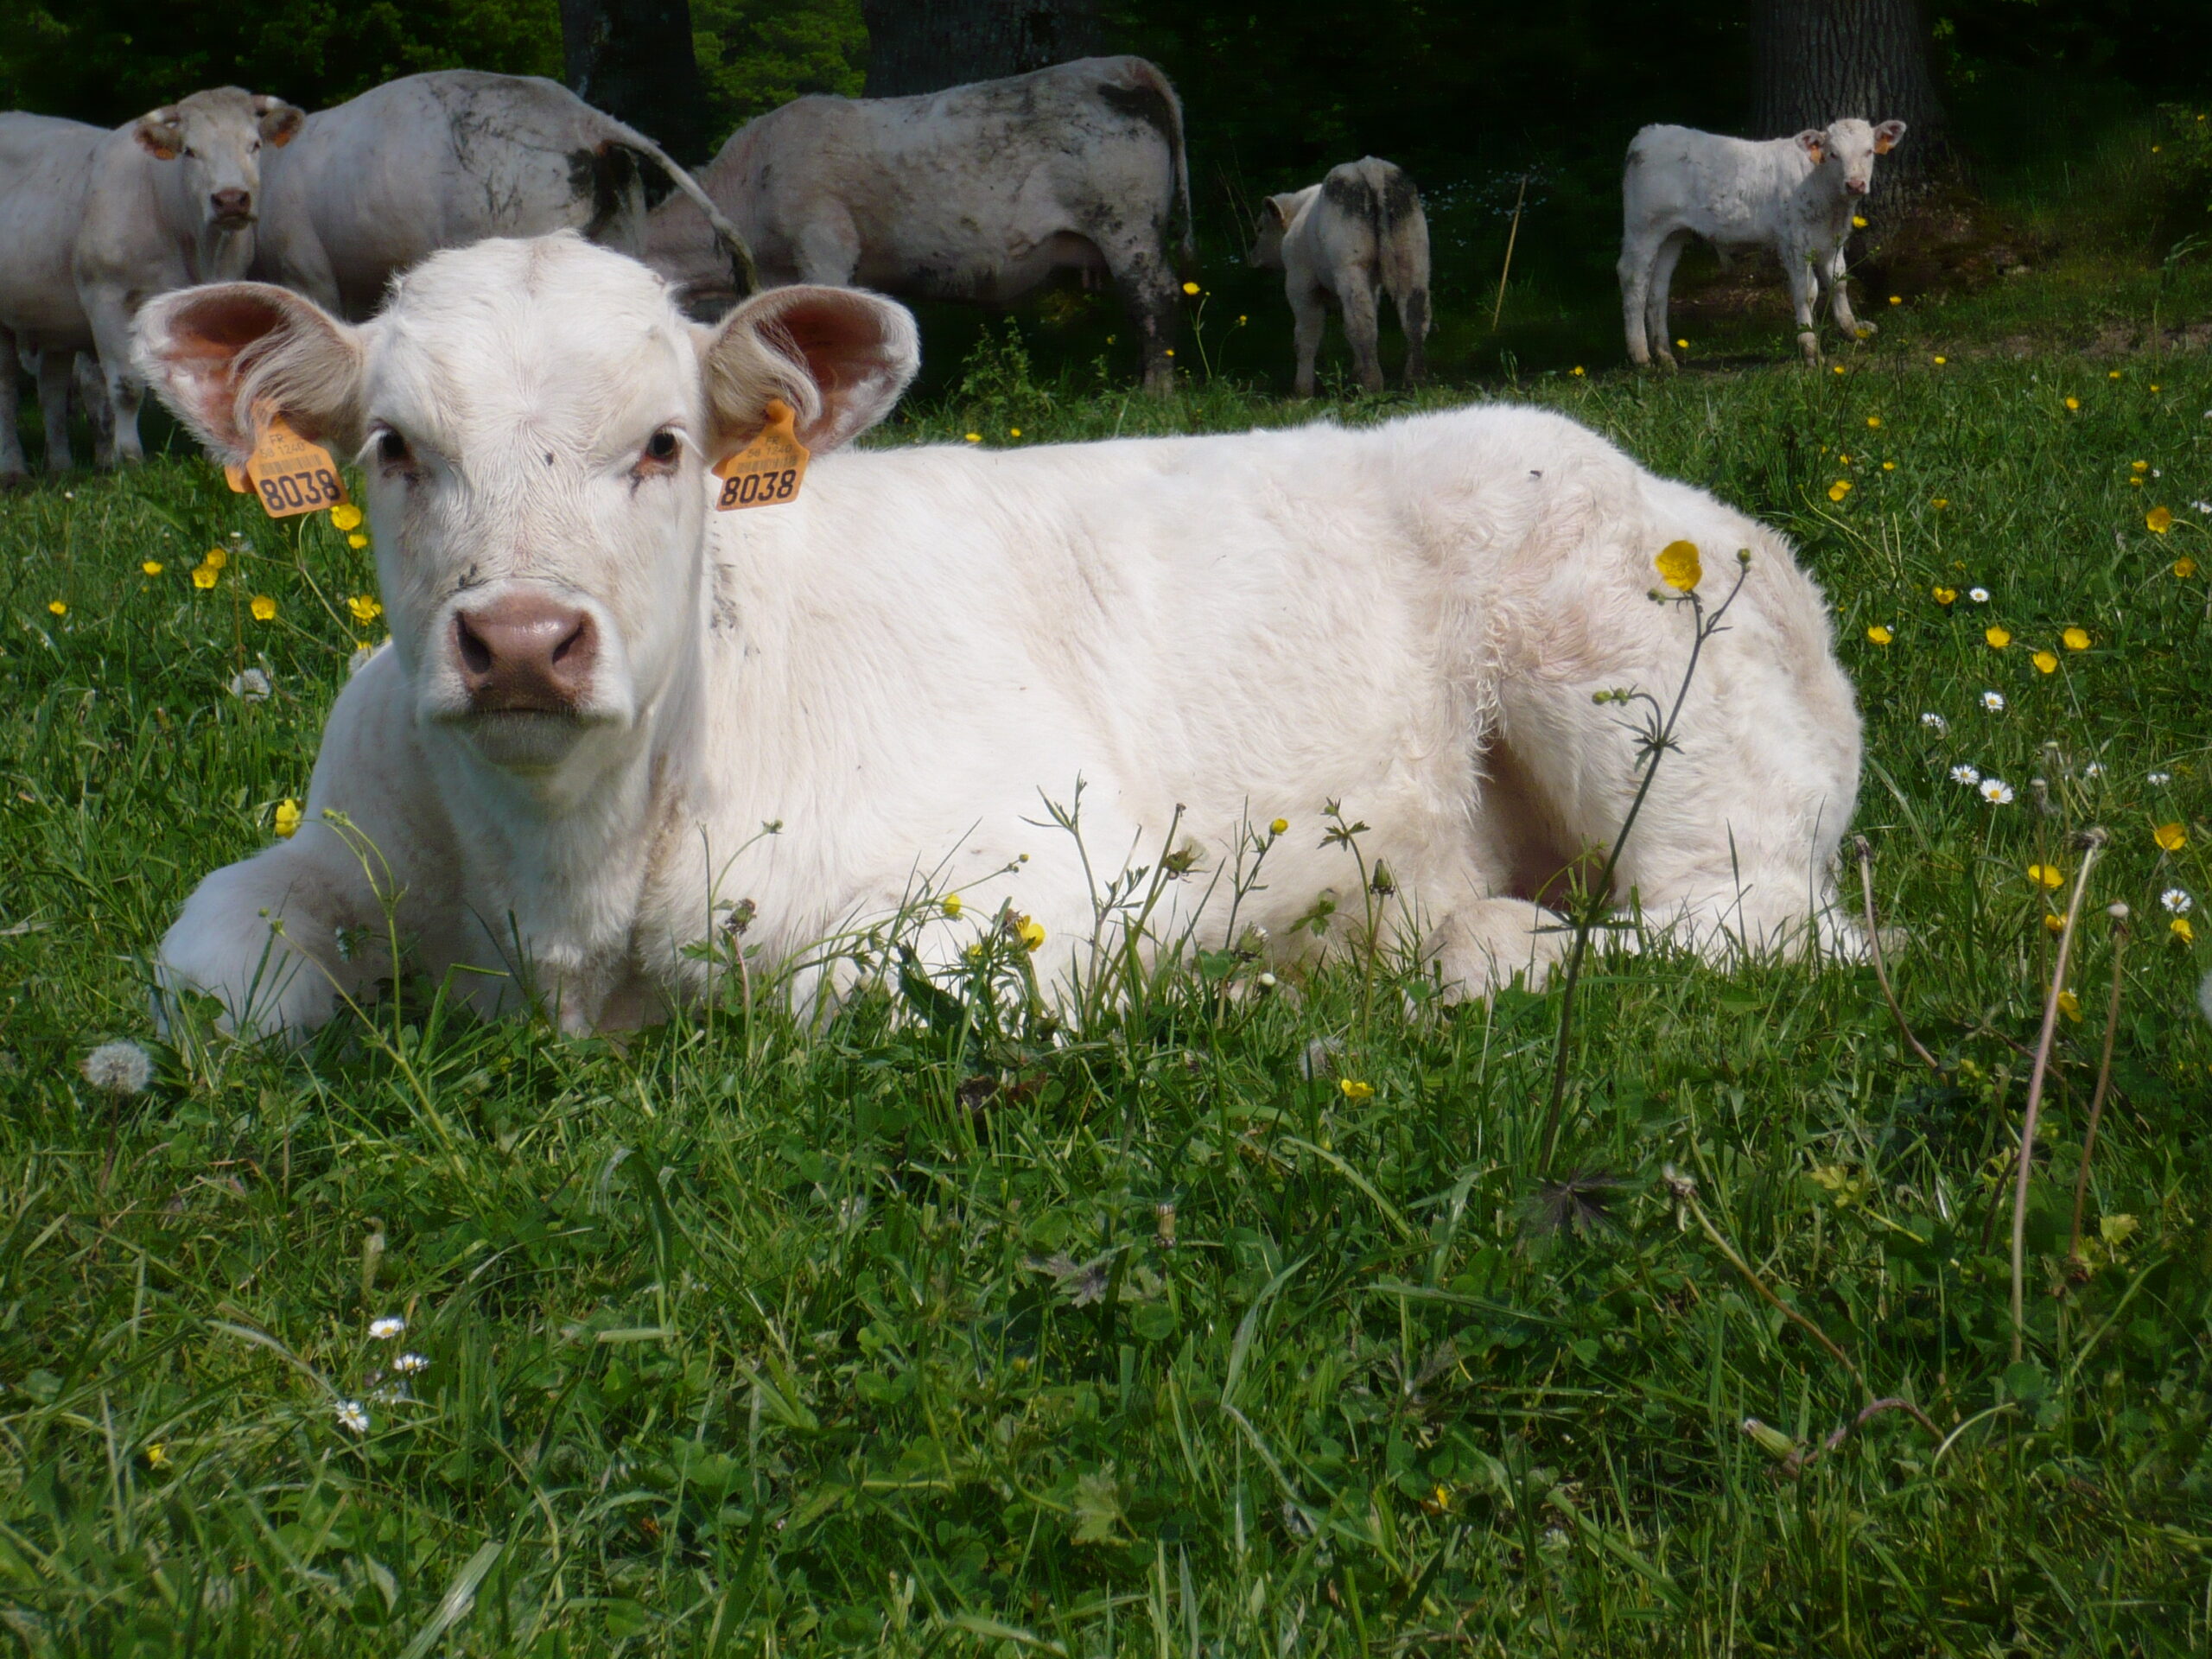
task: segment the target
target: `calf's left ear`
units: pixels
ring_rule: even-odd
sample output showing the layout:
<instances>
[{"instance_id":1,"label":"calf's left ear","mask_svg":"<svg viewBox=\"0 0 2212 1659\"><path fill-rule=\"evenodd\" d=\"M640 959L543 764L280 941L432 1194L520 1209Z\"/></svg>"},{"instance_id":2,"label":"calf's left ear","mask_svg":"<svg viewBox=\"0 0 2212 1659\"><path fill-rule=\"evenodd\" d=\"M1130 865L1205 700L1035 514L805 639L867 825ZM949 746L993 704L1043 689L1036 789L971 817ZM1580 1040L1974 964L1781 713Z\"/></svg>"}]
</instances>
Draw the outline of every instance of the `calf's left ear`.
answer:
<instances>
[{"instance_id":1,"label":"calf's left ear","mask_svg":"<svg viewBox=\"0 0 2212 1659\"><path fill-rule=\"evenodd\" d=\"M803 285L767 289L741 304L718 327L701 330L701 359L711 421L710 449L718 459L734 452L763 428L768 402L779 398L794 410L796 436L810 450L818 452L846 442L887 416L918 368L918 337L912 315L895 302L859 289Z\"/></svg>"},{"instance_id":2,"label":"calf's left ear","mask_svg":"<svg viewBox=\"0 0 2212 1659\"><path fill-rule=\"evenodd\" d=\"M1808 129L1795 134L1795 141L1816 166L1823 161L1827 144L1827 136L1824 130Z\"/></svg>"},{"instance_id":3,"label":"calf's left ear","mask_svg":"<svg viewBox=\"0 0 2212 1659\"><path fill-rule=\"evenodd\" d=\"M1903 121L1892 119L1879 124L1874 130L1874 150L1878 155L1889 153L1901 141L1907 130L1907 124Z\"/></svg>"},{"instance_id":4,"label":"calf's left ear","mask_svg":"<svg viewBox=\"0 0 2212 1659\"><path fill-rule=\"evenodd\" d=\"M299 133L306 118L302 110L270 95L257 95L253 101L258 133L264 142L280 149L288 143Z\"/></svg>"},{"instance_id":5,"label":"calf's left ear","mask_svg":"<svg viewBox=\"0 0 2212 1659\"><path fill-rule=\"evenodd\" d=\"M243 463L255 448L257 426L279 414L302 435L348 452L359 445L363 353L357 330L335 321L302 296L266 283L236 283L175 290L151 301L141 310L132 330L136 365L165 404L223 461Z\"/></svg>"}]
</instances>

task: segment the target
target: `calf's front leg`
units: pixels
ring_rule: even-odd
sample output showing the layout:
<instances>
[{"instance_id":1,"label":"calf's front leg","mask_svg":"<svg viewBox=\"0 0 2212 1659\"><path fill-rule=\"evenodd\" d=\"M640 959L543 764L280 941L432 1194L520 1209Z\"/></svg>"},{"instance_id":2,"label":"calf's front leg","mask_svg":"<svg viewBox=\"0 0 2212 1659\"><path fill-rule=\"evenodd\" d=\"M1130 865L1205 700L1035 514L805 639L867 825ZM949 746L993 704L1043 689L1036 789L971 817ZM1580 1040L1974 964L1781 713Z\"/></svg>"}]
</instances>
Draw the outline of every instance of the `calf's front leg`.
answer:
<instances>
[{"instance_id":1,"label":"calf's front leg","mask_svg":"<svg viewBox=\"0 0 2212 1659\"><path fill-rule=\"evenodd\" d=\"M1855 317L1848 296L1847 277L1847 265L1844 246L1840 244L1827 258L1825 272L1833 317L1839 330L1846 339L1856 339L1877 331L1874 323L1861 321Z\"/></svg>"}]
</instances>

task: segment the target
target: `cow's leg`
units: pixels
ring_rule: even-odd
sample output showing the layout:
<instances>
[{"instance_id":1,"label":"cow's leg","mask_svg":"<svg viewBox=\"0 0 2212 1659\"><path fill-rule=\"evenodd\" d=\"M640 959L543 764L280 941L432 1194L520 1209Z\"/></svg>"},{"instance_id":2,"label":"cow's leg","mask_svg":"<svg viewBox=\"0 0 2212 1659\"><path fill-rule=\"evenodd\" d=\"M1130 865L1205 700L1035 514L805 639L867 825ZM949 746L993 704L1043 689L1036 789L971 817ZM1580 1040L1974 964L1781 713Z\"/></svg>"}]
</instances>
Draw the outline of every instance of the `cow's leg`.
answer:
<instances>
[{"instance_id":1,"label":"cow's leg","mask_svg":"<svg viewBox=\"0 0 2212 1659\"><path fill-rule=\"evenodd\" d=\"M858 264L861 251L859 234L849 214L840 207L830 203L819 208L793 239L799 283L841 286L850 286Z\"/></svg>"},{"instance_id":2,"label":"cow's leg","mask_svg":"<svg viewBox=\"0 0 2212 1659\"><path fill-rule=\"evenodd\" d=\"M1669 366L1675 366L1669 317L1669 308L1672 276L1689 238L1688 232L1678 232L1665 239L1656 252L1650 274L1646 320L1647 333L1660 359Z\"/></svg>"},{"instance_id":3,"label":"cow's leg","mask_svg":"<svg viewBox=\"0 0 2212 1659\"><path fill-rule=\"evenodd\" d=\"M1651 361L1650 347L1646 328L1649 280L1658 241L1641 234L1625 238L1617 269L1622 296L1624 325L1629 357L1635 366L1648 367Z\"/></svg>"},{"instance_id":4,"label":"cow's leg","mask_svg":"<svg viewBox=\"0 0 2212 1659\"><path fill-rule=\"evenodd\" d=\"M21 396L16 340L12 331L0 326L0 488L21 488L29 482L28 468L18 428Z\"/></svg>"},{"instance_id":5,"label":"cow's leg","mask_svg":"<svg viewBox=\"0 0 2212 1659\"><path fill-rule=\"evenodd\" d=\"M63 474L73 466L68 433L69 391L75 353L48 348L40 353L37 383L46 442L45 469L50 474Z\"/></svg>"},{"instance_id":6,"label":"cow's leg","mask_svg":"<svg viewBox=\"0 0 2212 1659\"><path fill-rule=\"evenodd\" d=\"M1144 388L1149 394L1166 395L1173 391L1176 380L1173 349L1181 288L1156 235L1141 226L1126 243L1093 234L1090 238L1104 260L1119 297L1138 331L1144 366Z\"/></svg>"},{"instance_id":7,"label":"cow's leg","mask_svg":"<svg viewBox=\"0 0 2212 1659\"><path fill-rule=\"evenodd\" d=\"M78 407L82 410L92 430L93 465L103 469L113 467L113 425L102 371L94 353L81 351L73 356L73 393Z\"/></svg>"},{"instance_id":8,"label":"cow's leg","mask_svg":"<svg viewBox=\"0 0 2212 1659\"><path fill-rule=\"evenodd\" d=\"M379 946L378 906L359 861L334 829L317 821L303 825L292 840L214 872L202 880L162 942L156 963L157 1010L166 1022L185 991L211 995L224 1008L223 1024L239 1034L304 1033L329 1019L342 995L354 998L391 968L388 953Z\"/></svg>"},{"instance_id":9,"label":"cow's leg","mask_svg":"<svg viewBox=\"0 0 2212 1659\"><path fill-rule=\"evenodd\" d=\"M1384 380L1379 359L1379 318L1376 288L1361 272L1343 272L1343 325L1357 378L1363 391L1372 395L1384 391Z\"/></svg>"},{"instance_id":10,"label":"cow's leg","mask_svg":"<svg viewBox=\"0 0 2212 1659\"><path fill-rule=\"evenodd\" d=\"M1825 273L1832 313L1836 327L1846 339L1854 340L1877 331L1872 322L1861 322L1855 316L1847 294L1847 266L1845 247L1840 244L1827 258Z\"/></svg>"},{"instance_id":11,"label":"cow's leg","mask_svg":"<svg viewBox=\"0 0 2212 1659\"><path fill-rule=\"evenodd\" d=\"M1790 290L1798 331L1798 343L1808 366L1819 367L1821 360L1815 315L1819 293L1818 270L1809 249L1786 244L1781 251L1781 264Z\"/></svg>"},{"instance_id":12,"label":"cow's leg","mask_svg":"<svg viewBox=\"0 0 2212 1659\"><path fill-rule=\"evenodd\" d=\"M138 415L145 396L145 383L132 365L131 325L135 309L125 294L104 283L90 291L80 289L92 327L113 425L111 460L116 466L139 463L143 458L137 428Z\"/></svg>"},{"instance_id":13,"label":"cow's leg","mask_svg":"<svg viewBox=\"0 0 2212 1659\"><path fill-rule=\"evenodd\" d=\"M1430 324L1428 291L1425 286L1414 286L1392 294L1407 348L1403 381L1408 388L1421 385L1427 379L1426 338Z\"/></svg>"},{"instance_id":14,"label":"cow's leg","mask_svg":"<svg viewBox=\"0 0 2212 1659\"><path fill-rule=\"evenodd\" d=\"M1296 396L1302 398L1313 397L1316 383L1316 364L1325 324L1326 308L1323 293L1319 289L1302 284L1289 290L1288 298L1293 311L1296 363L1294 385Z\"/></svg>"}]
</instances>

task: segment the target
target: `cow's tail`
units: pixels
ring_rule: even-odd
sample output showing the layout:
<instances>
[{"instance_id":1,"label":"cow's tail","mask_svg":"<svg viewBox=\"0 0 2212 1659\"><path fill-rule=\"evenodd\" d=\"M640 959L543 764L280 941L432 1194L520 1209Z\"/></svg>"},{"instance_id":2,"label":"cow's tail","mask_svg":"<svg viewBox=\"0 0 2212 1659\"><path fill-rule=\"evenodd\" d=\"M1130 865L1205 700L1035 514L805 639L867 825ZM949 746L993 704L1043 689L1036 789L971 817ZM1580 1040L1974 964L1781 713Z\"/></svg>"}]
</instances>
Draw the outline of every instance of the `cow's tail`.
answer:
<instances>
[{"instance_id":1,"label":"cow's tail","mask_svg":"<svg viewBox=\"0 0 2212 1659\"><path fill-rule=\"evenodd\" d=\"M705 215L711 234L726 256L738 298L741 299L759 291L760 285L753 255L746 239L688 170L678 164L652 140L623 123L607 118L614 136L614 142L662 174L670 187L692 202Z\"/></svg>"},{"instance_id":2,"label":"cow's tail","mask_svg":"<svg viewBox=\"0 0 2212 1659\"><path fill-rule=\"evenodd\" d=\"M1131 101L1116 97L1116 106L1138 115L1159 130L1171 148L1173 169L1171 218L1178 228L1174 255L1186 276L1194 275L1197 263L1193 207L1188 170L1183 111L1178 94L1166 75L1156 65L1139 57L1121 60L1129 83L1113 89Z\"/></svg>"},{"instance_id":3,"label":"cow's tail","mask_svg":"<svg viewBox=\"0 0 2212 1659\"><path fill-rule=\"evenodd\" d=\"M1389 162L1375 162L1365 168L1370 221L1375 227L1382 283L1395 302L1418 290L1425 292L1428 283L1428 239L1426 221L1417 190L1405 172Z\"/></svg>"}]
</instances>

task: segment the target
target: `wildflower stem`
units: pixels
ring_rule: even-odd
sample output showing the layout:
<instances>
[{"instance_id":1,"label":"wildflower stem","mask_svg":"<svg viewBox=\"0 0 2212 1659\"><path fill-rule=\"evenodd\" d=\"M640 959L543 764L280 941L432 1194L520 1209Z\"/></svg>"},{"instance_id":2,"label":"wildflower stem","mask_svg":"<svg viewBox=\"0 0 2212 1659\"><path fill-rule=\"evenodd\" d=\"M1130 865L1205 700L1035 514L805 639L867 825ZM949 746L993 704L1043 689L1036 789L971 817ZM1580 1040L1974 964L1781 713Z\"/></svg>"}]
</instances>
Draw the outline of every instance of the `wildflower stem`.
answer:
<instances>
[{"instance_id":1,"label":"wildflower stem","mask_svg":"<svg viewBox=\"0 0 2212 1659\"><path fill-rule=\"evenodd\" d=\"M2069 1259L2078 1255L2087 1185L2104 1104L2108 1090L2123 982L2122 971L2124 948L2128 937L2128 913L2126 906L2116 904L2110 908L2113 922L2112 980L2099 1070L2093 1093L2075 1189L2068 1253Z\"/></svg>"},{"instance_id":2,"label":"wildflower stem","mask_svg":"<svg viewBox=\"0 0 2212 1659\"><path fill-rule=\"evenodd\" d=\"M1654 709L1642 746L1642 779L1596 881L1575 894L1573 938L1562 981L1560 1017L1538 1167L1548 1175L1552 1166L1563 1112L1576 994L1591 933L1611 899L1614 876L1629 836L1651 789L1660 756L1672 746L1673 733L1684 707L1705 643L1714 634L1749 575L1748 552L1740 558L1736 582L1723 602L1707 617L1694 591L1684 595L1695 617L1689 657L1672 707L1660 721L1656 700L1638 693Z\"/></svg>"},{"instance_id":3,"label":"wildflower stem","mask_svg":"<svg viewBox=\"0 0 2212 1659\"><path fill-rule=\"evenodd\" d=\"M2101 829L2092 829L2082 835L2083 856L2063 926L2032 1065L2017 1158L2012 1235L2010 1304L2012 1326L2012 1358L2017 1363L2024 1357L2024 1288L2027 1198L2042 1096L2072 941L2094 862L2107 837Z\"/></svg>"},{"instance_id":4,"label":"wildflower stem","mask_svg":"<svg viewBox=\"0 0 2212 1659\"><path fill-rule=\"evenodd\" d=\"M1870 957L1878 984L1900 1033L1916 1055L1940 1077L1943 1068L1912 1033L1890 983L1883 956L1873 891L1872 845L1864 836L1854 836L1853 842L1861 874L1864 912Z\"/></svg>"},{"instance_id":5,"label":"wildflower stem","mask_svg":"<svg viewBox=\"0 0 2212 1659\"><path fill-rule=\"evenodd\" d=\"M1528 175L1524 173L1520 181L1501 273L1497 294L1493 310L1492 332L1497 332L1502 315L1502 308L1514 252L1529 181Z\"/></svg>"}]
</instances>

